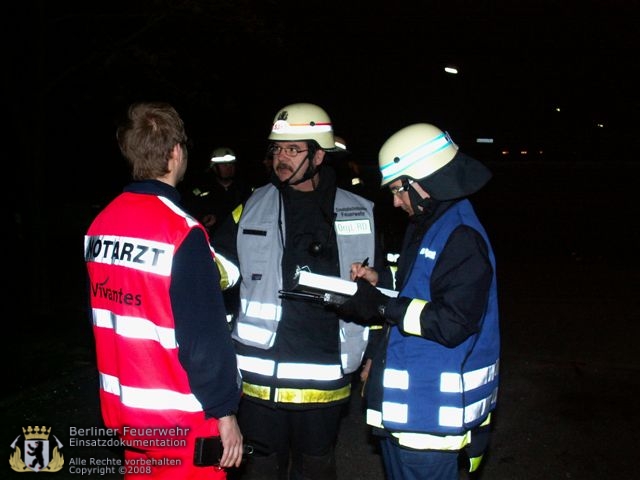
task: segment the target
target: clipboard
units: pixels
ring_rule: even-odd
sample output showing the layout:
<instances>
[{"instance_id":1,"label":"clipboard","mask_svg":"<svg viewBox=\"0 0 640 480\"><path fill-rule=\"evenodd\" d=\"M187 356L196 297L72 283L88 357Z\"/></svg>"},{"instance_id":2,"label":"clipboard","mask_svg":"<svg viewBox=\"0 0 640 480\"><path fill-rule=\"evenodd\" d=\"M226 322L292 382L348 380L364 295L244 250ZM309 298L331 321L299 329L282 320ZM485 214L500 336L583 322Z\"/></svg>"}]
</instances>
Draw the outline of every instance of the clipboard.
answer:
<instances>
[{"instance_id":1,"label":"clipboard","mask_svg":"<svg viewBox=\"0 0 640 480\"><path fill-rule=\"evenodd\" d=\"M341 305L350 297L356 293L357 289L357 282L346 280L339 277L316 274L306 271L299 271L297 277L297 282L292 290L280 290L279 293L282 298L295 299L337 306ZM382 293L390 297L397 297L398 291L377 287Z\"/></svg>"}]
</instances>

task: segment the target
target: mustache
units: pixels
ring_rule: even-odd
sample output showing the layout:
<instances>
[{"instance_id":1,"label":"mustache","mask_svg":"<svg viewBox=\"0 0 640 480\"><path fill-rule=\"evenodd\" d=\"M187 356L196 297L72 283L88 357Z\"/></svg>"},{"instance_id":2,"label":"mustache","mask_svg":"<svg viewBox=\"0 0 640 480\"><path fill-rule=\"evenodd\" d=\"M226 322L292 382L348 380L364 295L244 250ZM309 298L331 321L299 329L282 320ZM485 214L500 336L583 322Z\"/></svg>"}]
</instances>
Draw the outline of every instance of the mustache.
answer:
<instances>
[{"instance_id":1,"label":"mustache","mask_svg":"<svg viewBox=\"0 0 640 480\"><path fill-rule=\"evenodd\" d=\"M279 171L285 171L292 172L294 171L292 167L288 165L283 163L280 163L276 165L276 170Z\"/></svg>"}]
</instances>

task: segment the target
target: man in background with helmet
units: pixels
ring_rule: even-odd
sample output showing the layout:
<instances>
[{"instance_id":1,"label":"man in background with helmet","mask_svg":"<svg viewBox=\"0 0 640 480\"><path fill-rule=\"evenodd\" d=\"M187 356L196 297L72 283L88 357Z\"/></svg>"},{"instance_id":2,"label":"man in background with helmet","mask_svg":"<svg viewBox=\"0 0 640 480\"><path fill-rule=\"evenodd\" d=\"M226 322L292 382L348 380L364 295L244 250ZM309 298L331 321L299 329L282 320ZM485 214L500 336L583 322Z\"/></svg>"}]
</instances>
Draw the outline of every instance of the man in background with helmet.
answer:
<instances>
[{"instance_id":1,"label":"man in background with helmet","mask_svg":"<svg viewBox=\"0 0 640 480\"><path fill-rule=\"evenodd\" d=\"M396 276L397 298L389 298L378 291L367 280L376 281L371 272L356 271L358 286L357 293L337 309L340 315L370 324L384 323L386 341L374 358L366 390L367 420L379 437L386 472L389 479L458 480L460 458L470 472L476 471L488 444L491 413L495 409L498 390L500 341L495 259L488 237L467 197L478 191L489 181L491 174L484 165L459 151L447 133L430 124L414 124L400 130L386 141L378 154L383 185L391 189L394 207L403 209L409 216Z\"/></svg>"},{"instance_id":2,"label":"man in background with helmet","mask_svg":"<svg viewBox=\"0 0 640 480\"><path fill-rule=\"evenodd\" d=\"M279 291L294 289L297 273L302 270L349 279L352 265L367 259L382 272L383 258L377 247L372 202L336 186L335 170L322 168L326 153L336 149L331 119L321 107L309 103L297 103L282 107L273 120L268 151L274 161L270 183L255 190L241 210L237 209L218 230L213 242L217 253L237 266L241 279L240 291L241 307L233 333L239 366L243 376L243 397L239 411L239 422L246 440L263 449L264 456L253 455L245 464L242 479L337 480L334 447L344 406L350 399L351 375L361 364L368 337L368 328L340 320L335 311L321 304L280 297ZM380 274L382 287L390 284L390 274L385 284ZM226 272L232 282L232 272Z\"/></svg>"},{"instance_id":3,"label":"man in background with helmet","mask_svg":"<svg viewBox=\"0 0 640 480\"><path fill-rule=\"evenodd\" d=\"M218 147L213 150L208 166L199 182L190 191L186 193L184 201L185 207L193 215L212 233L215 229L232 210L247 199L251 193L251 187L238 176L237 158L234 151L228 147Z\"/></svg>"},{"instance_id":4,"label":"man in background with helmet","mask_svg":"<svg viewBox=\"0 0 640 480\"><path fill-rule=\"evenodd\" d=\"M351 151L347 149L347 144L345 139L336 135L335 138L335 151L331 152L325 160L326 164L331 166L335 170L338 177L338 186L352 192L368 198L364 190L363 180L360 173L360 168L356 161L351 158Z\"/></svg>"},{"instance_id":5,"label":"man in background with helmet","mask_svg":"<svg viewBox=\"0 0 640 480\"><path fill-rule=\"evenodd\" d=\"M183 202L184 208L202 223L212 237L216 229L231 212L251 195L252 190L248 183L238 176L238 167L236 153L230 147L217 147L212 151L208 166L202 176L197 179L197 184L184 193ZM223 290L223 297L227 314L226 317L231 329L239 307L239 289L236 285Z\"/></svg>"}]
</instances>

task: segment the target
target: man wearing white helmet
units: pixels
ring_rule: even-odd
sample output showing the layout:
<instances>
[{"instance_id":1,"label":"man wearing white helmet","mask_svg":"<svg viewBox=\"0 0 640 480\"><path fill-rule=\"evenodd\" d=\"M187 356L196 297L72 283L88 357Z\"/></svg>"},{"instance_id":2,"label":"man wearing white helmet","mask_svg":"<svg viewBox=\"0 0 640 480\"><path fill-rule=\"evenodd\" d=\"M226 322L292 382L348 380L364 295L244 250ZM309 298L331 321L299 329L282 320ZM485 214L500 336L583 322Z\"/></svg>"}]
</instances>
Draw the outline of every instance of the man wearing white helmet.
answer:
<instances>
[{"instance_id":1,"label":"man wearing white helmet","mask_svg":"<svg viewBox=\"0 0 640 480\"><path fill-rule=\"evenodd\" d=\"M383 186L388 186L393 196L393 204L410 215L396 273L397 298L390 299L371 286L368 274L362 275L355 295L337 310L343 317L358 319L366 324L384 323L386 343L374 357L367 387L367 421L379 436L386 473L390 479L458 480L459 459L464 459L468 471L477 470L488 442L491 413L495 409L498 390L500 341L495 261L490 241L468 198L488 182L492 174L484 165L459 151L448 134L429 124L414 124L400 130L386 141L379 152L379 163Z\"/></svg>"},{"instance_id":2,"label":"man wearing white helmet","mask_svg":"<svg viewBox=\"0 0 640 480\"><path fill-rule=\"evenodd\" d=\"M216 252L238 268L241 279L240 289L241 307L233 333L239 366L243 377L243 398L239 413L240 427L248 441L263 450L264 456L253 455L246 463L242 479L337 480L334 447L343 408L350 398L352 373L360 367L368 338L368 327L341 321L335 311L315 303L280 297L280 290L293 290L299 270L349 279L352 263L360 264L367 257L382 273L383 257L376 245L372 202L336 186L335 172L329 168L322 168L326 153L336 148L331 120L323 109L311 103L296 103L282 108L274 117L268 151L273 160L271 182L255 191L243 207L233 212L232 218L218 229L214 241ZM390 275L386 282L380 274L380 286L390 285ZM233 282L232 271L228 270L227 277ZM375 272L374 284L379 280Z\"/></svg>"},{"instance_id":3,"label":"man wearing white helmet","mask_svg":"<svg viewBox=\"0 0 640 480\"><path fill-rule=\"evenodd\" d=\"M197 185L190 189L184 197L185 208L201 222L209 232L213 233L215 229L232 210L247 199L251 193L251 188L238 174L237 158L235 153L230 147L217 147L212 152L208 166Z\"/></svg>"}]
</instances>

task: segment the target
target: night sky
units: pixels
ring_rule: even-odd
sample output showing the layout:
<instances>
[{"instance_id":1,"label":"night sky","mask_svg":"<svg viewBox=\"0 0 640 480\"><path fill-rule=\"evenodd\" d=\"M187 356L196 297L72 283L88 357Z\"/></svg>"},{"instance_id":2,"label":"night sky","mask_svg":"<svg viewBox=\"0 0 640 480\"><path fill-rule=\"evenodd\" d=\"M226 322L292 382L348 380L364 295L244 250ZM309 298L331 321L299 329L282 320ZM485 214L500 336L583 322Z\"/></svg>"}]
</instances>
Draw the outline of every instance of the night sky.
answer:
<instances>
[{"instance_id":1,"label":"night sky","mask_svg":"<svg viewBox=\"0 0 640 480\"><path fill-rule=\"evenodd\" d=\"M469 1L369 2L351 1L294 2L270 0L28 1L8 3L3 10L3 89L5 185L6 223L10 230L8 251L12 259L7 297L28 310L52 315L60 308L82 308L86 278L83 257L83 234L98 210L122 190L130 176L114 140L117 121L131 102L143 100L170 101L181 113L192 141L187 182L200 175L214 146L234 148L244 174L260 173L274 114L288 103L313 102L327 109L337 134L345 138L353 158L368 168L362 170L377 176L377 152L389 135L413 122L431 122L448 131L461 149L489 165L495 178L473 199L500 260L527 258L578 260L617 257L627 264L636 260L640 236L637 179L640 174L638 16L638 1ZM393 252L406 223L375 178L371 183L386 243ZM460 69L457 77L443 73L448 64ZM494 138L494 144L476 144L477 137Z\"/></svg>"},{"instance_id":2,"label":"night sky","mask_svg":"<svg viewBox=\"0 0 640 480\"><path fill-rule=\"evenodd\" d=\"M114 143L115 124L130 102L140 100L165 100L173 103L183 116L194 143L190 173L198 172L213 148L224 144L234 149L248 172L260 167L271 122L277 110L288 103L307 101L322 105L332 117L336 133L344 137L355 158L375 166L378 149L390 134L413 122L431 122L448 131L461 148L487 161L519 159L499 156L502 149L544 151L543 160L603 160L622 151L609 145L622 145L630 158L639 151L637 130L640 107L637 90L639 76L637 14L640 10L638 1L605 1L388 2L334 1L312 2L231 0L227 1L186 0L118 1L26 1L8 7L10 29L4 31L9 85L10 138L15 138L16 176L31 175L36 183L69 197L107 195L120 189L128 174ZM494 145L484 148L475 143L477 136L494 138ZM456 77L443 72L446 65L455 65L460 72Z\"/></svg>"}]
</instances>

